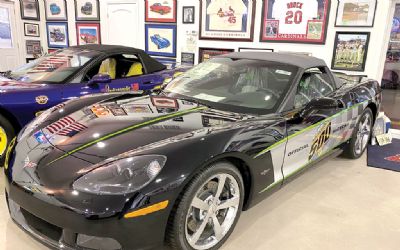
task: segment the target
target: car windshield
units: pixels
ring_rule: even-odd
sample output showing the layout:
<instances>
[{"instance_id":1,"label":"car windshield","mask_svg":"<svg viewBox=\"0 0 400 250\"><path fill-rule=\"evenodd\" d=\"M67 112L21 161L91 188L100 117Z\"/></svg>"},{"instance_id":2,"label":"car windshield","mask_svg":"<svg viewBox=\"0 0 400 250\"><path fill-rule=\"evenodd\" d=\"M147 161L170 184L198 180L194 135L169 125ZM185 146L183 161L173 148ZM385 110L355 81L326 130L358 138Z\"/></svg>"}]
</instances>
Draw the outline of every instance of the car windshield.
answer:
<instances>
[{"instance_id":1,"label":"car windshield","mask_svg":"<svg viewBox=\"0 0 400 250\"><path fill-rule=\"evenodd\" d=\"M289 89L295 76L298 71L297 67L280 63L256 60L221 58L216 58L202 63L191 69L172 81L166 88L165 92L173 96L184 97L224 110L247 113L264 114L274 112L282 101Z\"/></svg>"},{"instance_id":2,"label":"car windshield","mask_svg":"<svg viewBox=\"0 0 400 250\"><path fill-rule=\"evenodd\" d=\"M100 54L99 52L86 50L66 49L62 50L59 50L51 54L46 55L37 59L14 70L7 76L13 79L24 82L37 82L60 83L64 81L94 58Z\"/></svg>"}]
</instances>

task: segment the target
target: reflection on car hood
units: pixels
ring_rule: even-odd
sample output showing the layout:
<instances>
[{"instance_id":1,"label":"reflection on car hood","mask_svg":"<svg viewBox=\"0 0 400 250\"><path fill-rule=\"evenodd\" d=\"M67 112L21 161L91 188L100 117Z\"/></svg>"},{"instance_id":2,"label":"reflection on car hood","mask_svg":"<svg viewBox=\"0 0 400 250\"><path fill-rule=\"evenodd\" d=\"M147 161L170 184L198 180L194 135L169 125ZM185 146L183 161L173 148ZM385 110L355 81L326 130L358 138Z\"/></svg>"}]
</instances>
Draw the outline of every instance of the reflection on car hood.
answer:
<instances>
[{"instance_id":1,"label":"reflection on car hood","mask_svg":"<svg viewBox=\"0 0 400 250\"><path fill-rule=\"evenodd\" d=\"M17 81L8 79L3 77L0 77L0 92L4 93L5 92L13 92L23 90L27 90L40 88L47 85L43 84L31 83L21 82Z\"/></svg>"}]
</instances>

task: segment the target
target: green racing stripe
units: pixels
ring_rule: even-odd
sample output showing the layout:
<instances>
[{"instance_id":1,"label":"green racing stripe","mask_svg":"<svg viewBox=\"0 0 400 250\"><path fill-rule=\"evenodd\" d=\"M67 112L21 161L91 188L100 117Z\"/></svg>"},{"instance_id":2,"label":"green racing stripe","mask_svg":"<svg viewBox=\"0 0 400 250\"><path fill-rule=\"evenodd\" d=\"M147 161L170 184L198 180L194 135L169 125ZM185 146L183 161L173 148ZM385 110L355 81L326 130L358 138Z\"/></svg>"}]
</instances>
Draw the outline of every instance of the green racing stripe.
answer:
<instances>
[{"instance_id":1,"label":"green racing stripe","mask_svg":"<svg viewBox=\"0 0 400 250\"><path fill-rule=\"evenodd\" d=\"M294 137L310 130L321 125L321 124L329 121L341 115L346 112L355 108L369 101L365 101L354 105L349 108L345 109L338 113L332 116L328 117L321 121L317 123L303 129L281 140L276 142L270 146L263 150L253 157L254 158L256 158L262 155L276 147L290 139Z\"/></svg>"},{"instance_id":2,"label":"green racing stripe","mask_svg":"<svg viewBox=\"0 0 400 250\"><path fill-rule=\"evenodd\" d=\"M207 107L197 107L191 109L180 111L175 113L162 116L158 117L157 118L148 120L144 122L127 127L112 133L108 134L97 139L84 144L72 150L65 153L61 156L48 163L47 166L68 156L77 152L85 149L97 143L111 138L139 128L159 122L187 114L198 111L208 109Z\"/></svg>"}]
</instances>

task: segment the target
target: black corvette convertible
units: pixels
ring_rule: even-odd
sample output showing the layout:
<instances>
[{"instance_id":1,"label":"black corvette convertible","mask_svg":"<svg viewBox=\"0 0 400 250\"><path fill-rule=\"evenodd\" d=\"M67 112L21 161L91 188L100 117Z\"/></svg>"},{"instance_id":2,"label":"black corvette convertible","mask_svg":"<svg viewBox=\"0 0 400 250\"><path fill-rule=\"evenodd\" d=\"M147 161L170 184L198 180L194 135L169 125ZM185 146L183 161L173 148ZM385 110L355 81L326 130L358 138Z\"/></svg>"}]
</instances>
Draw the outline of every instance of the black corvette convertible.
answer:
<instances>
[{"instance_id":1,"label":"black corvette convertible","mask_svg":"<svg viewBox=\"0 0 400 250\"><path fill-rule=\"evenodd\" d=\"M342 150L351 158L359 158L366 148L381 100L380 88L375 80L362 79L356 82L343 80L333 75L322 60L310 57L271 53L232 53L198 65L174 80L158 94L140 97L128 93L95 95L66 102L45 112L24 129L8 148L5 168L6 178L6 195L11 217L25 230L49 246L65 249L161 249L165 244L175 249L217 249L225 242L233 230L242 210L248 209L277 189L308 166L337 150Z\"/></svg>"}]
</instances>

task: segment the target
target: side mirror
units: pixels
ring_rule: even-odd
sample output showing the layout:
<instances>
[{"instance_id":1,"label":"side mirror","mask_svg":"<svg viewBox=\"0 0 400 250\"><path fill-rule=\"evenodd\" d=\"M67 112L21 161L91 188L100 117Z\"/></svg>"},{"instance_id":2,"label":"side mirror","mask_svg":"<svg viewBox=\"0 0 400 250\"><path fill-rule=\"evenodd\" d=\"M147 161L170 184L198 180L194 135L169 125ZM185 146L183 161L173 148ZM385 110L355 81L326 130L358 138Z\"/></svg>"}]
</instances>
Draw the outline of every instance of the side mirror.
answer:
<instances>
[{"instance_id":1,"label":"side mirror","mask_svg":"<svg viewBox=\"0 0 400 250\"><path fill-rule=\"evenodd\" d=\"M318 109L321 110L333 109L344 108L344 105L339 101L335 99L327 97L321 97L323 98L314 99L309 102L301 112L295 115L296 120L300 119L301 120L306 117L313 111Z\"/></svg>"},{"instance_id":2,"label":"side mirror","mask_svg":"<svg viewBox=\"0 0 400 250\"><path fill-rule=\"evenodd\" d=\"M108 74L98 74L94 76L93 76L91 80L90 79L88 83L89 87L91 84L92 86L97 84L104 83L110 83L112 79L111 78Z\"/></svg>"}]
</instances>

